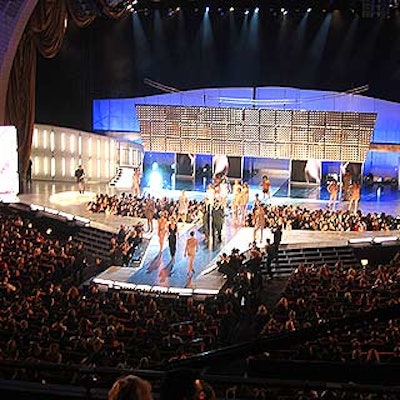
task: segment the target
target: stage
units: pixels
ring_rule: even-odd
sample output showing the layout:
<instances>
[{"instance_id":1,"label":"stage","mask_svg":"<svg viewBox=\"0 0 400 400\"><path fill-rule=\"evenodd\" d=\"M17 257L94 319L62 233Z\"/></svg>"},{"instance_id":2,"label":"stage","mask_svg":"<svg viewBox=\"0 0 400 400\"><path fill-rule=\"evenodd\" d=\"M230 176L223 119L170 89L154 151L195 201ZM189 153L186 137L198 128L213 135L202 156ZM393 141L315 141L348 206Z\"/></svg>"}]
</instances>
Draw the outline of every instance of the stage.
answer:
<instances>
[{"instance_id":1,"label":"stage","mask_svg":"<svg viewBox=\"0 0 400 400\"><path fill-rule=\"evenodd\" d=\"M179 223L176 259L171 261L167 240L164 244L163 251L159 252L158 235L154 233L147 237L149 243L141 263L132 267L111 266L99 275L93 278L94 282L111 287L170 293L191 294L210 294L217 293L225 282L224 276L217 271L216 262L223 252L229 254L234 247L241 252L246 251L253 239L253 229L236 225L228 214L225 219L221 243L207 243L198 226L190 224ZM85 194L79 194L77 184L59 183L33 182L28 193L20 195L18 199L21 203L36 205L80 217L88 221L91 227L116 233L122 222L128 226L136 224L141 219L102 214L94 214L87 210L87 203L99 193L115 194L123 192L104 184L89 183ZM361 232L331 232L292 230L283 232L281 246L288 249L295 248L345 246L350 239L399 236L399 231ZM276 197L279 187L273 187L270 204L294 204L311 209L326 207L327 201L314 198L292 198ZM183 256L187 236L193 229L200 245L195 258L195 272L191 278L187 279L187 269L188 259ZM398 215L399 201L375 202L361 199L360 208L363 212L384 211L389 214ZM177 199L181 190L166 190L150 193L156 197L164 196ZM200 190L187 191L188 198L202 200L206 194ZM254 198L255 193L260 193L258 187L250 189L250 203ZM272 238L272 233L265 229L263 240L258 242L263 245L267 237ZM346 209L347 202L339 203L337 208Z\"/></svg>"}]
</instances>

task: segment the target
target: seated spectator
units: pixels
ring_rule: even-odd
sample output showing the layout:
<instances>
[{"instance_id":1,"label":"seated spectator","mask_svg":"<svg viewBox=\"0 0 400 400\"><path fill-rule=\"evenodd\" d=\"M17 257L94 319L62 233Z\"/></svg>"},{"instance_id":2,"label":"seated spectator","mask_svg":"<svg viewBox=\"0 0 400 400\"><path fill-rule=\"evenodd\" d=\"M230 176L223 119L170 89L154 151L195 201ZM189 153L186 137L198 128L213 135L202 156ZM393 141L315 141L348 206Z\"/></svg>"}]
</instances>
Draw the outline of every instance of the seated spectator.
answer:
<instances>
[{"instance_id":1,"label":"seated spectator","mask_svg":"<svg viewBox=\"0 0 400 400\"><path fill-rule=\"evenodd\" d=\"M108 393L108 400L152 400L151 390L151 386L149 382L138 377L134 375L129 375L117 379Z\"/></svg>"}]
</instances>

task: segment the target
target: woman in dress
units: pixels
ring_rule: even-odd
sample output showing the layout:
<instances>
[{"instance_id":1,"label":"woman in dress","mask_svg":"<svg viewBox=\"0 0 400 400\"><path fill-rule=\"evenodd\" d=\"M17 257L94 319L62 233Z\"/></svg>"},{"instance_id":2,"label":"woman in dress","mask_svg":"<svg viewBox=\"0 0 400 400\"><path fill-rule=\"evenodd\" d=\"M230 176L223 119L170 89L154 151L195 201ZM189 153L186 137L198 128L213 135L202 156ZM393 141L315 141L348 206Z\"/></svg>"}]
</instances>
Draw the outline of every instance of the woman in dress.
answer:
<instances>
[{"instance_id":1,"label":"woman in dress","mask_svg":"<svg viewBox=\"0 0 400 400\"><path fill-rule=\"evenodd\" d=\"M150 197L150 194L146 200L145 199L144 212L147 221L148 231L148 232L152 232L153 230L153 219L156 212L156 208L155 204L154 199Z\"/></svg>"},{"instance_id":2,"label":"woman in dress","mask_svg":"<svg viewBox=\"0 0 400 400\"><path fill-rule=\"evenodd\" d=\"M178 200L178 217L182 222L186 222L188 211L189 204L189 200L186 194L186 190L182 190L181 194Z\"/></svg>"},{"instance_id":3,"label":"woman in dress","mask_svg":"<svg viewBox=\"0 0 400 400\"><path fill-rule=\"evenodd\" d=\"M232 210L234 222L237 223L238 221L240 209L240 200L242 188L240 182L239 184L239 180L235 180L234 184L232 188Z\"/></svg>"},{"instance_id":4,"label":"woman in dress","mask_svg":"<svg viewBox=\"0 0 400 400\"><path fill-rule=\"evenodd\" d=\"M168 229L168 215L166 211L162 211L160 217L158 221L158 233L160 250L159 251L160 255L162 252L166 234Z\"/></svg>"},{"instance_id":5,"label":"woman in dress","mask_svg":"<svg viewBox=\"0 0 400 400\"><path fill-rule=\"evenodd\" d=\"M240 205L241 223L244 224L246 220L249 200L249 187L247 183L244 183L242 187L241 195L239 201Z\"/></svg>"},{"instance_id":6,"label":"woman in dress","mask_svg":"<svg viewBox=\"0 0 400 400\"><path fill-rule=\"evenodd\" d=\"M168 230L169 234L168 239L170 254L172 259L176 258L175 257L176 251L176 246L178 231L177 222L174 216L171 216L169 220Z\"/></svg>"}]
</instances>

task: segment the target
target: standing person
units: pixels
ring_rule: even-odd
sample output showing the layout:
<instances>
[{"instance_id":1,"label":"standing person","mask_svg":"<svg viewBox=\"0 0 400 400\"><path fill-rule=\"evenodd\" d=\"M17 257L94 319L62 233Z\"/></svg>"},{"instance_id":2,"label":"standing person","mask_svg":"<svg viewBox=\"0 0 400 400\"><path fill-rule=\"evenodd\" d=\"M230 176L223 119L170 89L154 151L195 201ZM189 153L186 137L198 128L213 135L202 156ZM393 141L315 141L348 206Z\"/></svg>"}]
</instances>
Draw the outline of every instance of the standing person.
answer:
<instances>
[{"instance_id":1,"label":"standing person","mask_svg":"<svg viewBox=\"0 0 400 400\"><path fill-rule=\"evenodd\" d=\"M282 229L281 225L278 225L274 232L273 236L274 240L273 242L276 247L279 248L282 238Z\"/></svg>"},{"instance_id":2,"label":"standing person","mask_svg":"<svg viewBox=\"0 0 400 400\"><path fill-rule=\"evenodd\" d=\"M132 193L134 197L140 197L141 190L140 189L140 172L139 168L135 168L133 173L132 180Z\"/></svg>"},{"instance_id":3,"label":"standing person","mask_svg":"<svg viewBox=\"0 0 400 400\"><path fill-rule=\"evenodd\" d=\"M266 262L267 272L269 279L273 280L272 265L272 261L275 259L276 255L276 251L275 247L271 242L269 238L267 238L266 243L266 249L265 249L267 257Z\"/></svg>"},{"instance_id":4,"label":"standing person","mask_svg":"<svg viewBox=\"0 0 400 400\"><path fill-rule=\"evenodd\" d=\"M240 207L240 202L241 192L242 188L240 182L239 184L239 180L235 180L233 185L232 188L232 211L234 219L235 224L236 223L238 222Z\"/></svg>"},{"instance_id":5,"label":"standing person","mask_svg":"<svg viewBox=\"0 0 400 400\"><path fill-rule=\"evenodd\" d=\"M167 218L168 214L166 211L162 211L160 216L158 220L158 227L159 247L159 253L161 254L163 249L165 238L168 228L168 220Z\"/></svg>"},{"instance_id":6,"label":"standing person","mask_svg":"<svg viewBox=\"0 0 400 400\"><path fill-rule=\"evenodd\" d=\"M351 176L350 172L346 170L342 178L343 183L342 200L347 201L350 199L350 194L351 180Z\"/></svg>"},{"instance_id":7,"label":"standing person","mask_svg":"<svg viewBox=\"0 0 400 400\"><path fill-rule=\"evenodd\" d=\"M256 241L257 239L257 232L260 231L260 243L263 239L263 231L265 227L266 219L265 211L263 206L261 205L257 207L256 207L253 212L253 223L254 227L253 236L253 240Z\"/></svg>"},{"instance_id":8,"label":"standing person","mask_svg":"<svg viewBox=\"0 0 400 400\"><path fill-rule=\"evenodd\" d=\"M229 185L226 177L224 175L221 180L220 187L220 201L225 213L228 203L229 189Z\"/></svg>"},{"instance_id":9,"label":"standing person","mask_svg":"<svg viewBox=\"0 0 400 400\"><path fill-rule=\"evenodd\" d=\"M221 242L222 240L222 231L224 220L224 210L222 205L218 202L216 202L213 208L212 213L213 233L215 235L216 235L218 241Z\"/></svg>"},{"instance_id":10,"label":"standing person","mask_svg":"<svg viewBox=\"0 0 400 400\"><path fill-rule=\"evenodd\" d=\"M355 181L351 184L350 189L350 194L348 210L351 211L351 210L354 203L354 213L356 213L358 209L358 204L360 199L360 195L361 187L359 182Z\"/></svg>"},{"instance_id":11,"label":"standing person","mask_svg":"<svg viewBox=\"0 0 400 400\"><path fill-rule=\"evenodd\" d=\"M263 200L265 200L267 196L268 200L269 199L271 198L270 193L270 188L271 184L269 179L267 175L264 175L260 184L263 195Z\"/></svg>"},{"instance_id":12,"label":"standing person","mask_svg":"<svg viewBox=\"0 0 400 400\"><path fill-rule=\"evenodd\" d=\"M252 207L252 211L254 212L255 208L259 207L261 204L261 200L259 199L259 195L257 192L255 195L255 199L254 199Z\"/></svg>"},{"instance_id":13,"label":"standing person","mask_svg":"<svg viewBox=\"0 0 400 400\"><path fill-rule=\"evenodd\" d=\"M85 190L85 172L82 166L83 165L79 165L77 169L75 170L75 174L76 182L78 183L79 191L80 194L83 194Z\"/></svg>"},{"instance_id":14,"label":"standing person","mask_svg":"<svg viewBox=\"0 0 400 400\"><path fill-rule=\"evenodd\" d=\"M247 183L243 183L242 189L239 201L240 206L241 222L243 224L245 223L247 215L247 212L249 200L249 187Z\"/></svg>"},{"instance_id":15,"label":"standing person","mask_svg":"<svg viewBox=\"0 0 400 400\"><path fill-rule=\"evenodd\" d=\"M29 159L28 165L26 173L26 182L29 184L33 183L32 182L32 167L33 163L31 159Z\"/></svg>"},{"instance_id":16,"label":"standing person","mask_svg":"<svg viewBox=\"0 0 400 400\"><path fill-rule=\"evenodd\" d=\"M196 238L195 237L195 232L191 230L189 237L186 242L185 251L184 256L189 258L189 262L187 270L187 275L189 279L195 272L194 267L193 269L195 255L198 250L198 242Z\"/></svg>"},{"instance_id":17,"label":"standing person","mask_svg":"<svg viewBox=\"0 0 400 400\"><path fill-rule=\"evenodd\" d=\"M176 245L178 232L177 227L177 222L174 216L171 216L169 220L168 229L169 234L168 239L169 249L172 260L173 259L175 258L176 250Z\"/></svg>"},{"instance_id":18,"label":"standing person","mask_svg":"<svg viewBox=\"0 0 400 400\"><path fill-rule=\"evenodd\" d=\"M338 195L339 187L338 182L335 180L337 179L333 179L328 185L327 189L329 193L329 198L328 207L330 207L333 211L335 208Z\"/></svg>"},{"instance_id":19,"label":"standing person","mask_svg":"<svg viewBox=\"0 0 400 400\"><path fill-rule=\"evenodd\" d=\"M278 264L279 248L282 238L282 229L281 225L278 225L273 234L273 244L275 252L275 263Z\"/></svg>"},{"instance_id":20,"label":"standing person","mask_svg":"<svg viewBox=\"0 0 400 400\"><path fill-rule=\"evenodd\" d=\"M180 196L178 200L178 219L181 219L182 222L186 222L189 206L189 200L186 194L186 191L183 189Z\"/></svg>"},{"instance_id":21,"label":"standing person","mask_svg":"<svg viewBox=\"0 0 400 400\"><path fill-rule=\"evenodd\" d=\"M145 199L144 212L147 221L147 225L148 227L147 232L152 232L153 230L153 219L156 212L156 208L155 204L154 199L150 197L150 194L146 200Z\"/></svg>"}]
</instances>

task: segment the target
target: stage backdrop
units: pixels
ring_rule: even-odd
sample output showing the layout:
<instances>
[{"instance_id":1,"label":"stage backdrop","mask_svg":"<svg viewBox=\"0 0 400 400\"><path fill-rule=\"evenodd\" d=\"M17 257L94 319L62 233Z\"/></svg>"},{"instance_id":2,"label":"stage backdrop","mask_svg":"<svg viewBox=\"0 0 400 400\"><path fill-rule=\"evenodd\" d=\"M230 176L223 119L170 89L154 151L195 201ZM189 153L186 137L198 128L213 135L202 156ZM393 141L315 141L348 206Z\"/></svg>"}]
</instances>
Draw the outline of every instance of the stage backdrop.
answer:
<instances>
[{"instance_id":1,"label":"stage backdrop","mask_svg":"<svg viewBox=\"0 0 400 400\"><path fill-rule=\"evenodd\" d=\"M175 93L166 93L157 95L133 98L93 100L93 129L97 131L125 131L136 132L140 130L139 119L135 109L137 104L156 105L226 107L232 107L242 108L250 105L256 107L283 108L287 110L295 110L351 112L376 113L377 119L371 143L389 143L400 144L400 104L366 96L329 91L310 90L288 87L257 87L255 91L253 87L228 87L226 88L214 88L198 89ZM400 160L397 152L382 152L369 150L364 165L363 172L385 177L388 176L396 178L400 175ZM349 161L344 154L339 160ZM315 155L309 158L316 158L320 156Z\"/></svg>"},{"instance_id":2,"label":"stage backdrop","mask_svg":"<svg viewBox=\"0 0 400 400\"><path fill-rule=\"evenodd\" d=\"M8 202L13 200L19 192L18 164L17 137L17 132L15 126L0 126L0 144L1 142L0 151L0 201Z\"/></svg>"}]
</instances>

